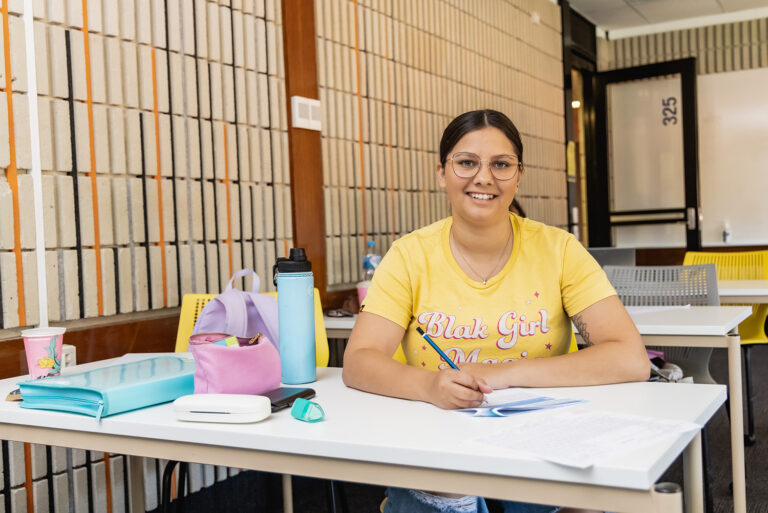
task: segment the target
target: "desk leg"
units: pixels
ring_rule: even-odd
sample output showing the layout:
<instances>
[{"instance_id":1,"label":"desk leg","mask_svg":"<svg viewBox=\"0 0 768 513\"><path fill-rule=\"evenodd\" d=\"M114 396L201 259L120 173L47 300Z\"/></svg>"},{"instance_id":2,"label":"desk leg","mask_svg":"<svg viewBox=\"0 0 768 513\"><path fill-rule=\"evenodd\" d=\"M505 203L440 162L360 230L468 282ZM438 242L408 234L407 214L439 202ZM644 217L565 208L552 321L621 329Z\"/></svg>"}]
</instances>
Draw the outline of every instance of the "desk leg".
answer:
<instances>
[{"instance_id":1,"label":"desk leg","mask_svg":"<svg viewBox=\"0 0 768 513\"><path fill-rule=\"evenodd\" d=\"M129 484L129 497L130 513L145 513L146 509L146 504L144 490L144 481L143 458L138 456L127 456L128 460Z\"/></svg>"},{"instance_id":2,"label":"desk leg","mask_svg":"<svg viewBox=\"0 0 768 513\"><path fill-rule=\"evenodd\" d=\"M731 435L734 513L746 513L745 469L743 423L742 376L741 351L740 336L732 334L728 336L729 391Z\"/></svg>"},{"instance_id":3,"label":"desk leg","mask_svg":"<svg viewBox=\"0 0 768 513\"><path fill-rule=\"evenodd\" d=\"M689 444L684 453L684 474L685 486L684 491L685 509L686 513L703 513L704 509L703 500L703 475L701 434L699 431Z\"/></svg>"},{"instance_id":4,"label":"desk leg","mask_svg":"<svg viewBox=\"0 0 768 513\"><path fill-rule=\"evenodd\" d=\"M291 475L283 474L282 477L283 501L283 513L293 513L292 486Z\"/></svg>"}]
</instances>

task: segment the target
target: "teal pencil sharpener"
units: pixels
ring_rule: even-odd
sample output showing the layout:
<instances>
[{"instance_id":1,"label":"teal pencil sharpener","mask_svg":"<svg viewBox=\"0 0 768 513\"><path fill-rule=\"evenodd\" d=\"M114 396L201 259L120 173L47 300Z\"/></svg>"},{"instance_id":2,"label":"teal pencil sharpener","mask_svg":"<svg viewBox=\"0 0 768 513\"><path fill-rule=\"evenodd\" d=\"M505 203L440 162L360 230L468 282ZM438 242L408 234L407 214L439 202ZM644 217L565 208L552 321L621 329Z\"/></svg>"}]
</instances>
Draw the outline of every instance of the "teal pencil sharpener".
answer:
<instances>
[{"instance_id":1,"label":"teal pencil sharpener","mask_svg":"<svg viewBox=\"0 0 768 513\"><path fill-rule=\"evenodd\" d=\"M325 419L325 413L320 405L312 401L302 398L297 398L294 402L291 411L291 416L296 419L306 422L313 423L321 421Z\"/></svg>"}]
</instances>

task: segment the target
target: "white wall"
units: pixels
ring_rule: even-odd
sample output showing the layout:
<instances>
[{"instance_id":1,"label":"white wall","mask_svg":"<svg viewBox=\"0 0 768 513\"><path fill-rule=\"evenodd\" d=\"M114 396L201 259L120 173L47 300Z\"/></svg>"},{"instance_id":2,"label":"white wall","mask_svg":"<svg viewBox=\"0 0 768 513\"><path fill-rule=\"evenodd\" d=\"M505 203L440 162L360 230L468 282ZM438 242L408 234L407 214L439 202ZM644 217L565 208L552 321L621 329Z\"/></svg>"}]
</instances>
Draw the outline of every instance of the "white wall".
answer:
<instances>
[{"instance_id":1,"label":"white wall","mask_svg":"<svg viewBox=\"0 0 768 513\"><path fill-rule=\"evenodd\" d=\"M726 222L730 227L730 245L768 244L768 67L751 70L698 76L699 168L702 215L702 241L705 246L724 246L722 234Z\"/></svg>"}]
</instances>

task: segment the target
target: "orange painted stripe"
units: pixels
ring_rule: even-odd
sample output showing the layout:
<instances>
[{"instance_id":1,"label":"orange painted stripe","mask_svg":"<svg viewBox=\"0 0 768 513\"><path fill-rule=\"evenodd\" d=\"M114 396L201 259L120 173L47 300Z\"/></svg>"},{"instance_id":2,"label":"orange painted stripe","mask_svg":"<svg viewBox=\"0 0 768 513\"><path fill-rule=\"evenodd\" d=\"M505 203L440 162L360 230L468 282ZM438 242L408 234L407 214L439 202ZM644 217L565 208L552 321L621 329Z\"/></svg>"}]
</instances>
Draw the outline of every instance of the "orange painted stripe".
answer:
<instances>
[{"instance_id":1,"label":"orange painted stripe","mask_svg":"<svg viewBox=\"0 0 768 513\"><path fill-rule=\"evenodd\" d=\"M163 307L168 307L168 301L166 263L163 214L162 178L161 173L162 170L160 148L160 139L158 101L156 63L155 49L151 48L152 77L153 99L153 110L155 130L156 162L157 169L155 178L157 183L157 197L159 224L159 239L158 243L161 253L161 266L163 301Z\"/></svg>"},{"instance_id":2,"label":"orange painted stripe","mask_svg":"<svg viewBox=\"0 0 768 513\"><path fill-rule=\"evenodd\" d=\"M31 443L24 443L25 473L25 484L24 484L26 495L27 511L35 512L34 505L33 482L32 467Z\"/></svg>"},{"instance_id":3,"label":"orange painted stripe","mask_svg":"<svg viewBox=\"0 0 768 513\"><path fill-rule=\"evenodd\" d=\"M176 470L175 468L172 472L171 479L171 500L175 500L177 498L178 494L177 483L176 474ZM182 464L184 463L179 463Z\"/></svg>"},{"instance_id":4,"label":"orange painted stripe","mask_svg":"<svg viewBox=\"0 0 768 513\"><path fill-rule=\"evenodd\" d=\"M105 452L104 455L105 475L106 491L106 495L107 513L112 513L113 510L112 505L111 475L111 471L109 454Z\"/></svg>"},{"instance_id":5,"label":"orange painted stripe","mask_svg":"<svg viewBox=\"0 0 768 513\"><path fill-rule=\"evenodd\" d=\"M12 78L9 27L8 2L4 1L2 7L5 65L5 90L7 103L10 162L6 172L6 176L12 195L13 226L14 232L14 250L16 270L19 326L26 326L26 315L23 274L20 235L20 212L17 169L15 141L15 129L12 90Z\"/></svg>"},{"instance_id":6,"label":"orange painted stripe","mask_svg":"<svg viewBox=\"0 0 768 513\"><path fill-rule=\"evenodd\" d=\"M225 177L223 181L225 186L226 202L227 226L227 237L226 241L228 249L229 276L233 275L232 235L231 225L232 227L231 216L231 202L230 195L229 172L228 150L227 129L226 123L222 123L223 131L224 155L224 166Z\"/></svg>"},{"instance_id":7,"label":"orange painted stripe","mask_svg":"<svg viewBox=\"0 0 768 513\"><path fill-rule=\"evenodd\" d=\"M356 74L356 93L358 108L358 142L360 158L360 180L362 216L362 233L364 241L367 239L365 189L364 164L363 126L362 115L361 83L360 72L359 39L359 24L357 6L357 0L352 0L354 11L354 22L355 42L354 46Z\"/></svg>"},{"instance_id":8,"label":"orange painted stripe","mask_svg":"<svg viewBox=\"0 0 768 513\"><path fill-rule=\"evenodd\" d=\"M93 112L90 56L89 43L88 20L87 0L82 0L83 22L82 31L84 42L86 84L86 102L87 108L90 154L90 170L88 174L91 184L93 220L94 226L94 245L96 268L97 302L97 310L99 316L103 315L103 299L102 272L100 248L100 230L98 204L98 187L96 175L96 166Z\"/></svg>"}]
</instances>

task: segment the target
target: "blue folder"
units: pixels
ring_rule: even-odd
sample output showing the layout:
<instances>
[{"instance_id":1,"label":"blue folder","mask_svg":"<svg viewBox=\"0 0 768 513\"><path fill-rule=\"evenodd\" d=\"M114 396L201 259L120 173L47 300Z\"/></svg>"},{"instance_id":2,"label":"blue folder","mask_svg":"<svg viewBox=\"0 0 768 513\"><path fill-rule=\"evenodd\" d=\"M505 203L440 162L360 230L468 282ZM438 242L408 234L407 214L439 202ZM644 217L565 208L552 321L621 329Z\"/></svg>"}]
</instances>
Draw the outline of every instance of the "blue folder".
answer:
<instances>
[{"instance_id":1,"label":"blue folder","mask_svg":"<svg viewBox=\"0 0 768 513\"><path fill-rule=\"evenodd\" d=\"M92 416L98 420L103 417L174 400L179 397L194 393L194 379L195 361L190 359L170 356L160 356L101 368L83 372L27 381L19 384L22 400L21 407L26 408L62 411Z\"/></svg>"}]
</instances>

